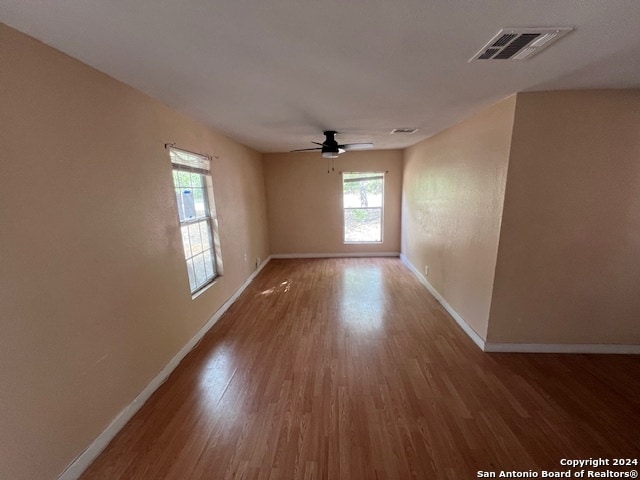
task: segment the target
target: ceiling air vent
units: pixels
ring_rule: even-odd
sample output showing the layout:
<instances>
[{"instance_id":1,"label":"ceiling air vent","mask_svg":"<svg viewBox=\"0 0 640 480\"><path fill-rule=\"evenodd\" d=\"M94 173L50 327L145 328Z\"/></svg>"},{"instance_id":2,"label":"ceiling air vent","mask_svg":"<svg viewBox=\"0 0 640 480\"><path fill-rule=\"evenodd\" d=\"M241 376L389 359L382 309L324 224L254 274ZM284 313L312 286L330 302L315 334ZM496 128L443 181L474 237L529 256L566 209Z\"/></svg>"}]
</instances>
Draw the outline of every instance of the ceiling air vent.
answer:
<instances>
[{"instance_id":1,"label":"ceiling air vent","mask_svg":"<svg viewBox=\"0 0 640 480\"><path fill-rule=\"evenodd\" d=\"M574 29L573 27L535 27L531 28L506 28L501 30L468 61L481 60L523 60L528 58L541 51Z\"/></svg>"},{"instance_id":2,"label":"ceiling air vent","mask_svg":"<svg viewBox=\"0 0 640 480\"><path fill-rule=\"evenodd\" d=\"M389 133L392 134L411 134L415 133L418 129L419 128L395 128Z\"/></svg>"}]
</instances>

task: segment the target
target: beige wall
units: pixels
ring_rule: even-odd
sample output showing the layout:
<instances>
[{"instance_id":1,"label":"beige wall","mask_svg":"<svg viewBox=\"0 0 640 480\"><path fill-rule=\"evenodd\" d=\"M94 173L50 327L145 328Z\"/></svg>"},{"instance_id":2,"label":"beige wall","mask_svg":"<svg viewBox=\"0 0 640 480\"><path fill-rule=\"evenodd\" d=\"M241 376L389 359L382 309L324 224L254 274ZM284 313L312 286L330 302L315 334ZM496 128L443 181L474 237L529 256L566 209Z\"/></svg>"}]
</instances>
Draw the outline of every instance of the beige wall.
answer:
<instances>
[{"instance_id":1,"label":"beige wall","mask_svg":"<svg viewBox=\"0 0 640 480\"><path fill-rule=\"evenodd\" d=\"M497 267L488 338L492 342L544 343L603 343L640 344L640 90L527 93L518 95Z\"/></svg>"},{"instance_id":2,"label":"beige wall","mask_svg":"<svg viewBox=\"0 0 640 480\"><path fill-rule=\"evenodd\" d=\"M269 254L262 163L260 155L91 68L5 26L0 25L0 282L0 478L14 480L55 479L65 468L151 380L255 269L255 257L265 258ZM218 208L225 275L201 296L191 299L178 226L170 163L164 142L175 142L182 147L221 156L213 162L214 189Z\"/></svg>"},{"instance_id":3,"label":"beige wall","mask_svg":"<svg viewBox=\"0 0 640 480\"><path fill-rule=\"evenodd\" d=\"M404 157L402 220L402 252L416 269L423 273L425 265L429 266L428 281L481 338L486 336L493 283L515 104L515 95L406 150Z\"/></svg>"},{"instance_id":4,"label":"beige wall","mask_svg":"<svg viewBox=\"0 0 640 480\"><path fill-rule=\"evenodd\" d=\"M335 160L335 172L327 173L328 163L319 152L299 153L265 154L264 160L271 252L275 254L320 253L364 253L379 252L398 253L400 249L400 210L402 179L402 152L398 150L377 151L354 151L345 153ZM385 178L384 220L383 243L366 245L344 245L343 239L342 187L340 171L388 171Z\"/></svg>"}]
</instances>

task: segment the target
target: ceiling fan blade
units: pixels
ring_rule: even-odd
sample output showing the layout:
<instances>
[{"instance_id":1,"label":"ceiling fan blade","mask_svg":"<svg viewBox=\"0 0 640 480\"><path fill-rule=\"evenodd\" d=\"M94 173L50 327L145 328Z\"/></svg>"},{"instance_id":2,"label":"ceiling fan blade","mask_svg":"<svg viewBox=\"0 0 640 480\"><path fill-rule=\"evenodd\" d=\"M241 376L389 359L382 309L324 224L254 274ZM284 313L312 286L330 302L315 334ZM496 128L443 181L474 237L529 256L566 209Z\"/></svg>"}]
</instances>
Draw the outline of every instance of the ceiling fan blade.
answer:
<instances>
[{"instance_id":1,"label":"ceiling fan blade","mask_svg":"<svg viewBox=\"0 0 640 480\"><path fill-rule=\"evenodd\" d=\"M323 143L315 142L311 142L311 143L321 146L321 147L325 145Z\"/></svg>"},{"instance_id":2,"label":"ceiling fan blade","mask_svg":"<svg viewBox=\"0 0 640 480\"><path fill-rule=\"evenodd\" d=\"M320 150L323 148L317 147L316 148L312 148L302 149L291 150L290 152L294 152L311 151Z\"/></svg>"},{"instance_id":3,"label":"ceiling fan blade","mask_svg":"<svg viewBox=\"0 0 640 480\"><path fill-rule=\"evenodd\" d=\"M364 149L373 148L373 143L355 143L351 144L339 145L339 148L341 148L345 150L345 151L356 150Z\"/></svg>"}]
</instances>

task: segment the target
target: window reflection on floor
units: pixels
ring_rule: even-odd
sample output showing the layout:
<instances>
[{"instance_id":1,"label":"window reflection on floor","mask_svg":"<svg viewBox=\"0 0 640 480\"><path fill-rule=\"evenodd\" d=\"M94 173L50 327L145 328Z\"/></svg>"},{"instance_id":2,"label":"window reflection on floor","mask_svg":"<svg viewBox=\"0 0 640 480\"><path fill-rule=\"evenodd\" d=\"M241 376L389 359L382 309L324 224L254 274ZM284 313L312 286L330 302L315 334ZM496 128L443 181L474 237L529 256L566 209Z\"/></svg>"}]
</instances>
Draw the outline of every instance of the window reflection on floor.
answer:
<instances>
[{"instance_id":1,"label":"window reflection on floor","mask_svg":"<svg viewBox=\"0 0 640 480\"><path fill-rule=\"evenodd\" d=\"M340 304L341 320L346 327L362 333L380 333L384 326L384 314L385 316L382 270L378 265L347 267L342 271L342 288Z\"/></svg>"},{"instance_id":2,"label":"window reflection on floor","mask_svg":"<svg viewBox=\"0 0 640 480\"><path fill-rule=\"evenodd\" d=\"M260 291L260 295L267 296L271 295L274 293L288 293L291 288L291 281L289 280L285 280L281 282L280 283L280 284L274 287L272 287L261 292Z\"/></svg>"}]
</instances>

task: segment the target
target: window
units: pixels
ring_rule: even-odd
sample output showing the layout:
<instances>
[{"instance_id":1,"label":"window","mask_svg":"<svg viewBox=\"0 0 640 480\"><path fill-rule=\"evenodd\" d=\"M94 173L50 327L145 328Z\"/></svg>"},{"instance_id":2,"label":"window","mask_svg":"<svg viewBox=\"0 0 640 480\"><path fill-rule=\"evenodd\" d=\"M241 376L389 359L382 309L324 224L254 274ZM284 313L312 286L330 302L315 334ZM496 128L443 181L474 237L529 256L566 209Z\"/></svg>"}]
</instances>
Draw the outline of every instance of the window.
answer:
<instances>
[{"instance_id":1,"label":"window","mask_svg":"<svg viewBox=\"0 0 640 480\"><path fill-rule=\"evenodd\" d=\"M383 204L384 190L384 172L345 173L343 175L344 238L344 243L382 243Z\"/></svg>"},{"instance_id":2,"label":"window","mask_svg":"<svg viewBox=\"0 0 640 480\"><path fill-rule=\"evenodd\" d=\"M219 268L219 242L217 236L217 225L210 168L210 161L208 157L173 148L169 148L170 155L173 168L173 178L178 209L180 225L191 294L196 293L214 280L218 274Z\"/></svg>"}]
</instances>

